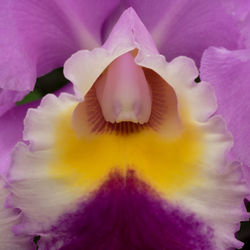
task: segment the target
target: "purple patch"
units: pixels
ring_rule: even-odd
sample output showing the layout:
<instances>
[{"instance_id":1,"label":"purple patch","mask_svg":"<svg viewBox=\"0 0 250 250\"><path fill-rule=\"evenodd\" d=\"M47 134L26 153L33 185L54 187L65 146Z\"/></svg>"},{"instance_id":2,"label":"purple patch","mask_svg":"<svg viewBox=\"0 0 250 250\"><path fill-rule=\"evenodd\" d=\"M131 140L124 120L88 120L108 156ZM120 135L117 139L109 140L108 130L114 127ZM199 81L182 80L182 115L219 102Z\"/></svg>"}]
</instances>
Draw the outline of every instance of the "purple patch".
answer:
<instances>
[{"instance_id":1,"label":"purple patch","mask_svg":"<svg viewBox=\"0 0 250 250\"><path fill-rule=\"evenodd\" d=\"M210 249L214 249L212 246L213 231L201 222L196 220L193 215L174 207L163 200L146 184L137 178L134 171L128 171L126 178L117 172L110 174L109 178L88 201L80 204L77 212L63 216L52 230L54 237L51 241L46 243L49 250L63 240L63 246L60 250L86 250L159 250Z\"/></svg>"}]
</instances>

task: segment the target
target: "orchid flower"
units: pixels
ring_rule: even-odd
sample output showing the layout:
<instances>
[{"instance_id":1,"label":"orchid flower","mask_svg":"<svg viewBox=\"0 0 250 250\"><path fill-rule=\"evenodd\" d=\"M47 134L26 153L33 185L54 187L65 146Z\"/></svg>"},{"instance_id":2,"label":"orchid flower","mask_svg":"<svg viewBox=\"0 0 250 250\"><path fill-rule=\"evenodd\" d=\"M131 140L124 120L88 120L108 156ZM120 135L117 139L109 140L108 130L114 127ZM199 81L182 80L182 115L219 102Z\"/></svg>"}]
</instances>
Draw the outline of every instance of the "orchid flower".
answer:
<instances>
[{"instance_id":1,"label":"orchid flower","mask_svg":"<svg viewBox=\"0 0 250 250\"><path fill-rule=\"evenodd\" d=\"M86 1L80 5L76 0L67 13L68 1L44 1L46 7L40 14L54 13L59 16L53 16L58 23L51 29L58 41L35 40L31 45L30 54L14 74L8 69L1 75L6 81L1 95L8 97L0 123L3 141L1 156L1 170L5 184L1 185L3 215L0 213L0 224L4 225L2 235L6 240L5 249L32 249L32 238L37 235L41 237L38 243L40 249L225 249L240 248L243 244L233 236L239 228L239 222L248 219L243 200L249 195L249 156L244 149L249 146L247 121L249 121L247 83L248 52L240 43L247 42L247 34L237 24L247 21L247 13L242 21L243 10L235 8L233 4L226 7L213 1L208 4L202 1L183 2L161 1L153 6L147 2L134 1L118 3L111 1L100 12L97 20L102 21L108 17L103 25L81 20L81 11L90 4ZM41 101L16 107L7 111L15 101L33 87L35 77L61 65L66 60L63 73L73 85L73 92L69 86L56 95L52 94L45 96ZM176 30L183 31L186 19L194 20L194 16L186 14L188 8L198 11L210 10L209 15L201 18L204 23L216 16L215 5L220 16L206 26L208 30L219 25L220 34L211 34L211 39L202 40L207 32L200 27L189 29L185 36L178 37ZM21 58L26 55L30 36L34 37L34 30L27 36L21 37L23 44L18 43L16 48ZM60 24L68 26L67 32L56 33ZM191 42L189 34L203 37L200 41ZM195 80L200 74L194 62L201 65L199 84ZM24 0L16 7L25 10ZM234 17L228 14L232 8L237 11ZM4 58L14 62L14 58L6 54ZM93 15L85 10L83 18ZM212 47L203 52L210 45L227 47L223 48ZM11 30L10 37L16 35L16 30ZM152 22L147 16L154 12ZM11 1L4 7L13 8ZM238 38L233 40L228 30ZM141 16L149 30L144 25L139 16ZM124 10L129 5L135 7ZM3 45L7 48L7 38ZM243 99L239 104L239 94ZM19 138L23 129L23 139ZM8 222L2 222L5 216ZM69 50L62 52L69 45ZM24 129L22 124L24 115Z\"/></svg>"}]
</instances>

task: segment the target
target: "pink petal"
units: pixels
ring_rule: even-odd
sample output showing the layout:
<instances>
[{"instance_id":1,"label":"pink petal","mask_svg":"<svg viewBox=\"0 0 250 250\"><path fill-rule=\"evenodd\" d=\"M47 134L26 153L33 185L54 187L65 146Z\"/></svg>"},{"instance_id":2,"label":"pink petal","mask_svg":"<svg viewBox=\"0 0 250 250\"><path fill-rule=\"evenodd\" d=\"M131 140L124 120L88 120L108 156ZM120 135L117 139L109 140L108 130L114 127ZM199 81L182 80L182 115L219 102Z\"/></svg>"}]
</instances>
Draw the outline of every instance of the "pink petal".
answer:
<instances>
[{"instance_id":1,"label":"pink petal","mask_svg":"<svg viewBox=\"0 0 250 250\"><path fill-rule=\"evenodd\" d=\"M212 47L206 50L201 61L201 79L210 82L213 86L217 97L218 105L218 113L222 115L226 121L229 129L232 133L234 138L234 146L231 152L233 157L237 160L239 160L246 164L250 165L250 157L249 153L250 143L250 106L249 102L250 98L250 51L244 50L231 51L224 49L220 49Z\"/></svg>"},{"instance_id":2,"label":"pink petal","mask_svg":"<svg viewBox=\"0 0 250 250\"><path fill-rule=\"evenodd\" d=\"M15 107L11 109L3 115L0 119L0 172L1 174L6 175L9 167L11 155L12 150L16 143L22 139L23 125L23 121L25 116L28 109L28 108L35 107L40 103L38 102L33 102L35 103L31 103Z\"/></svg>"},{"instance_id":3,"label":"pink petal","mask_svg":"<svg viewBox=\"0 0 250 250\"><path fill-rule=\"evenodd\" d=\"M65 0L45 0L41 1L29 0L6 0L1 1L0 16L0 31L1 35L0 44L0 69L0 86L3 92L8 91L21 91L13 97L10 94L10 100L4 105L11 104L19 100L29 91L33 89L34 84L37 77L49 72L53 69L62 66L64 62L71 54L80 49L87 48L89 49L100 45L100 35L102 24L105 19L116 5L117 0L108 1L108 2L93 0L84 1L76 0L69 1Z\"/></svg>"},{"instance_id":4,"label":"pink petal","mask_svg":"<svg viewBox=\"0 0 250 250\"><path fill-rule=\"evenodd\" d=\"M229 49L233 49L237 48L238 39L240 35L234 18L221 2L217 0L185 0L181 1L171 0L156 0L152 1L144 0L124 0L120 6L109 19L105 25L106 30L110 29L119 16L119 14L127 7L132 6L150 32L160 52L166 56L167 60L171 60L177 56L184 55L192 58L199 64L202 53L208 46L223 46Z\"/></svg>"}]
</instances>

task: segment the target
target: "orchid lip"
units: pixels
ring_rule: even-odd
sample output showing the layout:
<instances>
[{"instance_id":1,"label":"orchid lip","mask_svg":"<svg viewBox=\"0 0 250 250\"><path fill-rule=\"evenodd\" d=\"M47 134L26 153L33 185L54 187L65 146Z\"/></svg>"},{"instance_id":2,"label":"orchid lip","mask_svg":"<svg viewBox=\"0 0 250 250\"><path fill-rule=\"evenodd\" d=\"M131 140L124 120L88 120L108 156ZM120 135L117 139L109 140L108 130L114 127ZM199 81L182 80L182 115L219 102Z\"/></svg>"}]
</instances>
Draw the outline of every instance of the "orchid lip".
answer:
<instances>
[{"instance_id":1,"label":"orchid lip","mask_svg":"<svg viewBox=\"0 0 250 250\"><path fill-rule=\"evenodd\" d=\"M107 70L99 79L96 83L95 86L97 98L99 103L105 120L112 123L129 122L144 124L148 122L151 114L152 104L152 92L141 67L134 62L134 57L128 52L119 57L111 63Z\"/></svg>"}]
</instances>

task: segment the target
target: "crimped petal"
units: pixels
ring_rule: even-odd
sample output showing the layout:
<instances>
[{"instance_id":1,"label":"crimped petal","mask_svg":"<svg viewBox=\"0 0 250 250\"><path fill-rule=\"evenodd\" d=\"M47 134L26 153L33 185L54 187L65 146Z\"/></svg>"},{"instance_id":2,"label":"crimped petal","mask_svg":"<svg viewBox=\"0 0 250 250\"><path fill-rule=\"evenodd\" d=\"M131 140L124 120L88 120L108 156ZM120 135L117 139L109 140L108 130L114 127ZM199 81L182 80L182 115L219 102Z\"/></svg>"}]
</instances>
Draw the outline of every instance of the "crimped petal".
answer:
<instances>
[{"instance_id":1,"label":"crimped petal","mask_svg":"<svg viewBox=\"0 0 250 250\"><path fill-rule=\"evenodd\" d=\"M248 151L250 144L250 130L249 126L250 118L250 104L249 106L250 92L249 70L250 64L250 51L246 50L231 51L224 49L214 48L212 47L205 51L201 63L201 79L209 82L213 85L218 102L218 108L217 113L222 115L225 120L226 120L228 128L232 133L234 137L234 146L231 151L231 154L233 158L242 162L248 165L250 164L250 159Z\"/></svg>"},{"instance_id":2,"label":"crimped petal","mask_svg":"<svg viewBox=\"0 0 250 250\"><path fill-rule=\"evenodd\" d=\"M0 15L1 19L0 24L0 30L1 34L0 45L1 49L0 54L1 59L0 66L0 86L3 92L8 91L17 91L5 105L10 105L20 99L29 91L33 89L37 77L49 72L55 68L62 66L64 62L71 54L80 49L97 47L100 43L100 36L102 24L105 19L116 5L116 0L105 2L93 0L85 1L75 0L71 1L43 0L45 1L25 0L16 1L14 0L5 0L1 2Z\"/></svg>"},{"instance_id":3,"label":"crimped petal","mask_svg":"<svg viewBox=\"0 0 250 250\"><path fill-rule=\"evenodd\" d=\"M13 185L12 194L12 205L21 209L25 215L28 215L28 219L26 218L21 226L16 229L16 233L24 230L33 233L35 228L45 228L52 223L50 222L56 219L59 214L68 209L68 206L72 207L72 202L76 197L71 190L64 190L64 182L60 180L58 182L48 178L49 168L48 162L54 156L48 149L52 147L57 127L54 126L59 117L70 110L76 105L77 101L74 97L65 93L57 97L51 94L44 97L40 105L37 109L29 109L25 121L24 139L30 141L30 145L20 142L16 145L12 159L12 167L9 172L9 177ZM30 166L37 165L35 171L30 172ZM15 167L16 164L20 165L20 169ZM32 224L26 228L28 223Z\"/></svg>"},{"instance_id":4,"label":"crimped petal","mask_svg":"<svg viewBox=\"0 0 250 250\"><path fill-rule=\"evenodd\" d=\"M238 162L232 163L228 162L227 155L233 144L232 136L227 130L223 119L219 116L214 114L217 107L216 99L212 86L206 82L194 83L197 74L197 70L194 63L190 59L183 57L179 57L167 64L159 57L155 56L146 58L140 65L151 68L169 82L174 89L179 100L178 104L180 109L185 106L189 111L193 121L197 122L205 133L204 138L206 142L206 153L202 163L200 162L202 169L204 166L204 171L200 176L202 182L187 189L184 193L180 192L177 198L183 201L180 203L189 210L195 211L196 216L206 222L213 230L213 235L215 242L216 249L229 249L233 246L237 248L242 247L242 243L233 237L234 233L239 229L239 221L247 220L249 216L246 211L243 200L249 193L246 183L249 178L243 178L242 166ZM216 210L211 216L211 205Z\"/></svg>"},{"instance_id":5,"label":"crimped petal","mask_svg":"<svg viewBox=\"0 0 250 250\"><path fill-rule=\"evenodd\" d=\"M9 193L7 189L5 187L6 185L4 180L0 174L0 247L1 249L22 250L30 250L34 249L34 246L32 242L32 236L16 236L12 231L12 227L17 224L20 223L21 217L19 212L12 209L6 207L5 205L7 196Z\"/></svg>"},{"instance_id":6,"label":"crimped petal","mask_svg":"<svg viewBox=\"0 0 250 250\"><path fill-rule=\"evenodd\" d=\"M5 113L0 119L0 172L3 176L7 175L10 164L11 154L13 148L17 142L22 140L24 127L23 124L26 113L30 108L35 108L39 105L40 101L39 100L33 102L18 106L14 107L10 110ZM71 93L73 92L72 87L69 83L54 94L58 95L62 92L66 92Z\"/></svg>"},{"instance_id":7,"label":"crimped petal","mask_svg":"<svg viewBox=\"0 0 250 250\"><path fill-rule=\"evenodd\" d=\"M81 187L68 186L71 178L67 179L71 175L54 176L50 169L50 162L55 156L52 149L57 129L61 129L65 135L64 126L58 124L58 119L66 114L77 104L77 100L68 95L62 95L59 99L49 94L38 109L30 110L26 119L25 138L32 142L29 146L22 144L17 144L13 159L13 165L10 175L13 188L12 204L21 208L25 216L21 225L16 228L16 232L27 232L41 235L43 244L51 246L54 238L58 241L70 237L71 227L75 227L74 221L65 218L83 216L81 213L88 204L88 199L81 205L82 196L89 196ZM201 232L208 230L213 243L204 242L201 244L215 244L217 249L226 249L232 246L239 247L243 245L232 237L237 230L236 224L246 218L243 209L242 199L247 192L244 184L241 180L240 171L237 164L227 165L225 154L231 146L231 137L227 133L222 118L214 116L207 122L199 123L200 128L204 131L205 135L206 154L203 160L199 163L202 170L199 176L201 180L169 197L168 193L162 197L169 202L169 214L186 212L182 216L191 216L193 219L192 223L199 223ZM46 232L59 218L59 229L55 223L51 232ZM82 155L81 165L87 161L86 156ZM72 180L77 183L77 178L72 171ZM138 196L147 197L147 193L143 193ZM216 209L211 215L211 206ZM62 142L70 145L72 141L67 141ZM60 229L65 230L62 238ZM112 205L107 204L108 208L112 210ZM86 227L84 218L82 226ZM82 175L77 170L77 176ZM171 215L165 214L166 218ZM82 173L87 173L87 169ZM122 211L118 210L118 214ZM62 166L61 171L64 171Z\"/></svg>"},{"instance_id":8,"label":"crimped petal","mask_svg":"<svg viewBox=\"0 0 250 250\"><path fill-rule=\"evenodd\" d=\"M217 106L216 98L214 94L213 90L209 83L203 82L196 84L193 80L199 75L198 69L197 69L193 60L189 58L185 57L178 57L168 63L165 62L162 57L158 55L159 56L144 57L138 64L145 67L152 69L165 79L172 86L179 97L179 102L181 102L181 97L183 97L187 100L186 103L181 103L178 105L188 106L189 113L194 121L202 122L206 121L209 117L215 113Z\"/></svg>"}]
</instances>

